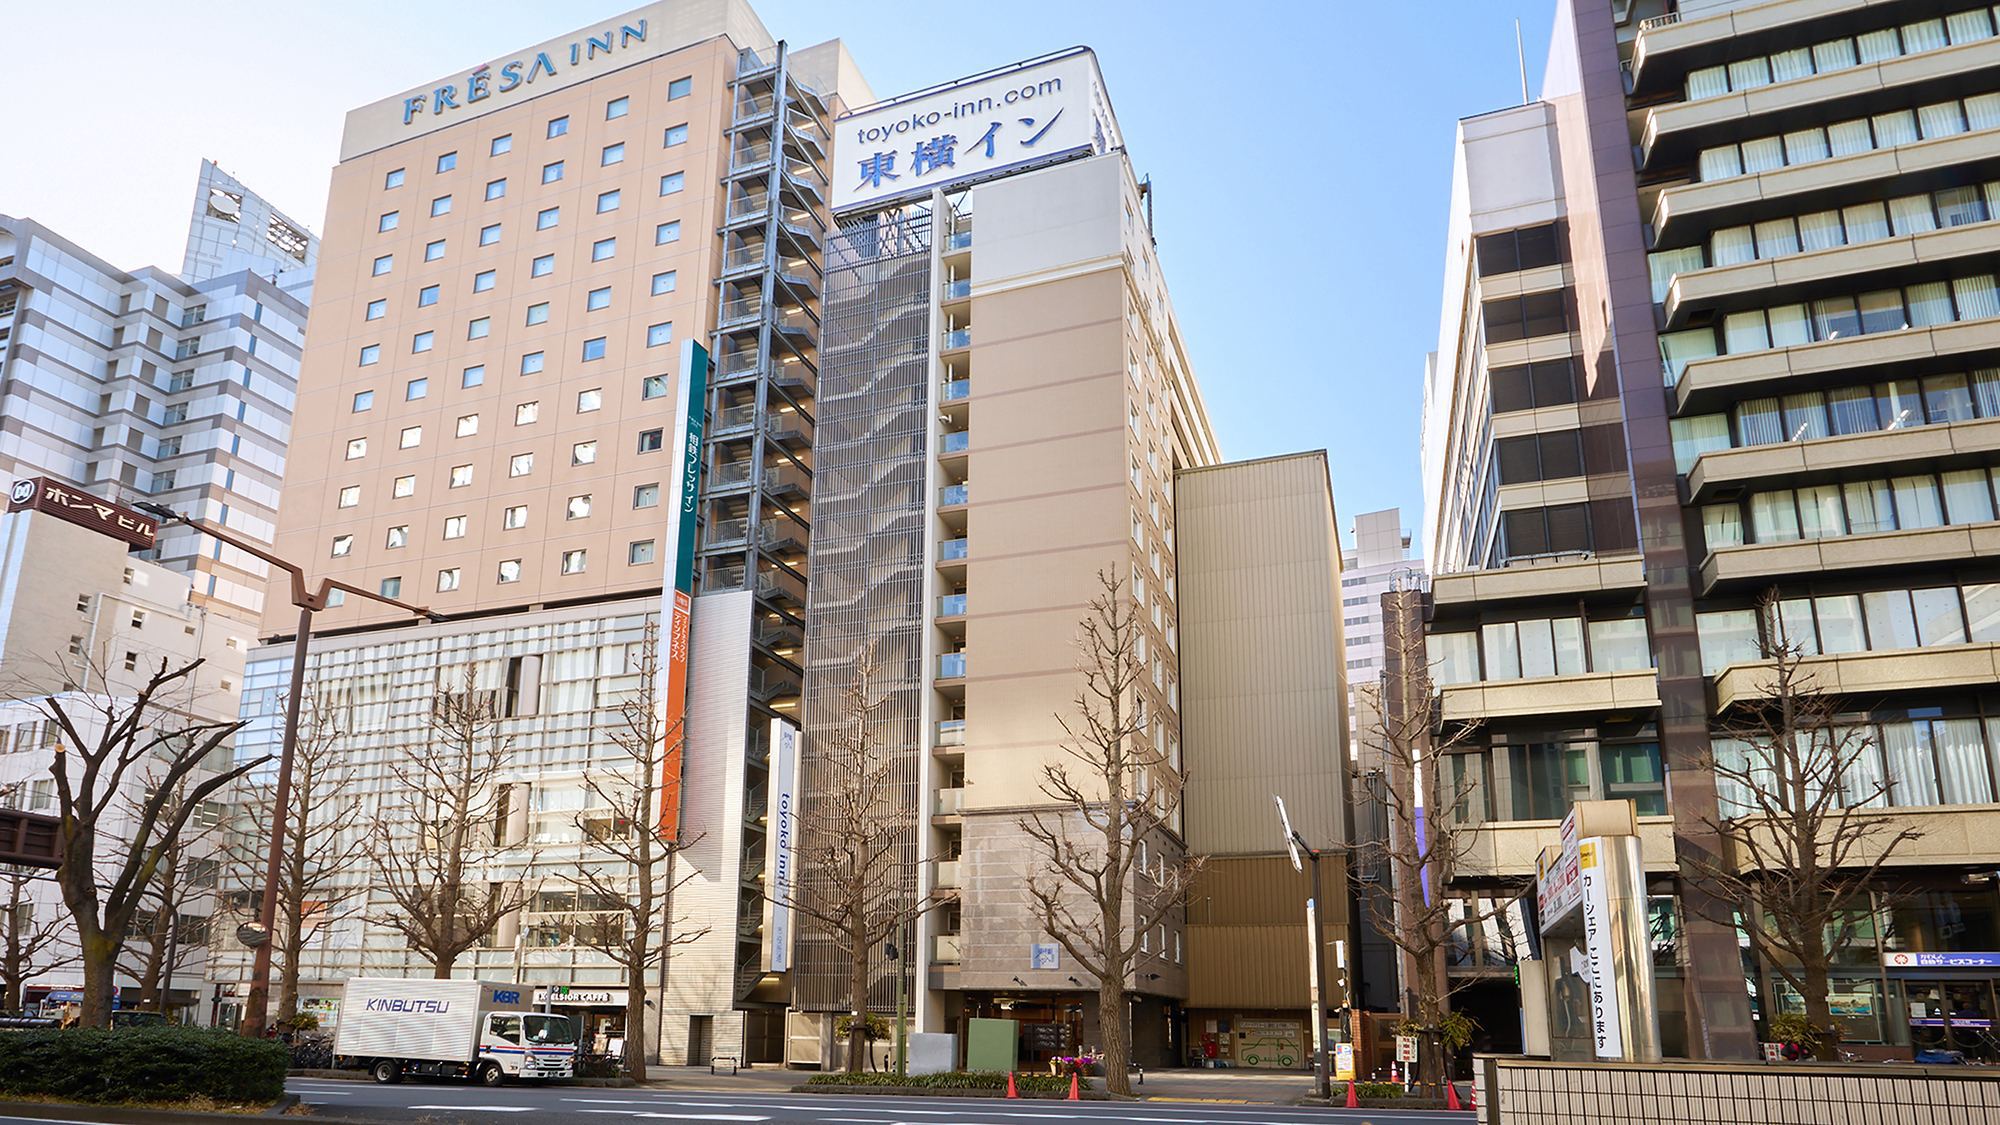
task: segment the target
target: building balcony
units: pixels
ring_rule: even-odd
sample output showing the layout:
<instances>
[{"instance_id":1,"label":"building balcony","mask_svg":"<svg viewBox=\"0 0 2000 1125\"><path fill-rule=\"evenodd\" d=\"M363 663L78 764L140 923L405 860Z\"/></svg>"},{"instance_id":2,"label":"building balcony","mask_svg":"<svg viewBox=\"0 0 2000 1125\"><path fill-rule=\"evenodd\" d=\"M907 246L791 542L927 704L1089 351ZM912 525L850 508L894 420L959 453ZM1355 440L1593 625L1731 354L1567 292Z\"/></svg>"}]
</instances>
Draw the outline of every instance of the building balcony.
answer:
<instances>
[{"instance_id":1,"label":"building balcony","mask_svg":"<svg viewBox=\"0 0 2000 1125\"><path fill-rule=\"evenodd\" d=\"M803 611L806 601L806 586L802 579L788 571L775 569L761 571L756 575L755 594L765 600L787 605Z\"/></svg>"},{"instance_id":2,"label":"building balcony","mask_svg":"<svg viewBox=\"0 0 2000 1125\"><path fill-rule=\"evenodd\" d=\"M962 507L969 503L969 483L958 483L945 486L939 491L938 500L938 505L941 509Z\"/></svg>"},{"instance_id":3,"label":"building balcony","mask_svg":"<svg viewBox=\"0 0 2000 1125\"><path fill-rule=\"evenodd\" d=\"M940 541L936 564L943 570L962 571L965 567L969 552L969 541L963 536Z\"/></svg>"},{"instance_id":4,"label":"building balcony","mask_svg":"<svg viewBox=\"0 0 2000 1125\"><path fill-rule=\"evenodd\" d=\"M945 331L942 339L941 350L948 352L961 350L971 347L971 329L967 327Z\"/></svg>"},{"instance_id":5,"label":"building balcony","mask_svg":"<svg viewBox=\"0 0 2000 1125\"><path fill-rule=\"evenodd\" d=\"M933 963L956 964L962 961L962 935L957 933L932 935L932 959Z\"/></svg>"},{"instance_id":6,"label":"building balcony","mask_svg":"<svg viewBox=\"0 0 2000 1125\"><path fill-rule=\"evenodd\" d=\"M965 790L961 787L947 787L936 790L933 817L962 817Z\"/></svg>"},{"instance_id":7,"label":"building balcony","mask_svg":"<svg viewBox=\"0 0 2000 1125\"><path fill-rule=\"evenodd\" d=\"M970 446L970 438L969 431L959 430L949 430L942 433L939 450L940 458L948 463L963 464L966 459Z\"/></svg>"},{"instance_id":8,"label":"building balcony","mask_svg":"<svg viewBox=\"0 0 2000 1125\"><path fill-rule=\"evenodd\" d=\"M1892 376L1899 378L1977 366L1974 359L1984 353L2000 352L2000 317L1943 324L1700 359L1687 364L1674 388L1677 414L1684 416L1722 409L1742 398L1852 384Z\"/></svg>"},{"instance_id":9,"label":"building balcony","mask_svg":"<svg viewBox=\"0 0 2000 1125\"><path fill-rule=\"evenodd\" d=\"M1754 446L1708 452L1699 456L1687 477L1690 504L1729 498L1753 486L1792 486L1844 479L1857 469L1882 466L1903 466L1937 468L1968 467L1988 463L2000 450L2000 418L1994 418Z\"/></svg>"},{"instance_id":10,"label":"building balcony","mask_svg":"<svg viewBox=\"0 0 2000 1125\"><path fill-rule=\"evenodd\" d=\"M937 862L933 886L939 889L955 889L961 887L961 860L941 860Z\"/></svg>"},{"instance_id":11,"label":"building balcony","mask_svg":"<svg viewBox=\"0 0 2000 1125\"><path fill-rule=\"evenodd\" d=\"M967 595L963 593L942 595L938 598L937 609L937 618L942 619L960 618L965 615L967 607Z\"/></svg>"},{"instance_id":12,"label":"building balcony","mask_svg":"<svg viewBox=\"0 0 2000 1125\"><path fill-rule=\"evenodd\" d=\"M1559 558L1533 562L1517 562L1507 567L1434 576L1431 583L1433 611L1437 617L1456 616L1501 603L1562 599L1593 599L1595 595L1633 593L1645 585L1642 556L1632 554L1609 557Z\"/></svg>"},{"instance_id":13,"label":"building balcony","mask_svg":"<svg viewBox=\"0 0 2000 1125\"><path fill-rule=\"evenodd\" d=\"M1814 574L1907 569L2000 556L2000 523L1979 523L1802 540L1717 547L1710 550L1700 567L1700 586L1703 596L1730 590L1757 590L1781 581Z\"/></svg>"},{"instance_id":14,"label":"building balcony","mask_svg":"<svg viewBox=\"0 0 2000 1125\"><path fill-rule=\"evenodd\" d=\"M769 141L736 144L731 154L730 175L737 175L766 168L771 164L773 149Z\"/></svg>"},{"instance_id":15,"label":"building balcony","mask_svg":"<svg viewBox=\"0 0 2000 1125\"><path fill-rule=\"evenodd\" d=\"M970 379L965 379L945 380L941 387L940 397L941 401L948 403L964 401L970 394Z\"/></svg>"},{"instance_id":16,"label":"building balcony","mask_svg":"<svg viewBox=\"0 0 2000 1125\"><path fill-rule=\"evenodd\" d=\"M1801 670L1812 677L1815 688L1830 695L1866 696L1870 703L1885 693L1982 686L2000 682L2000 643L1984 642L1924 648L1845 653L1804 657L1800 662ZM1774 661L1747 661L1726 667L1714 678L1717 710L1764 698L1770 689Z\"/></svg>"},{"instance_id":17,"label":"building balcony","mask_svg":"<svg viewBox=\"0 0 2000 1125\"><path fill-rule=\"evenodd\" d=\"M961 749L965 746L966 723L965 719L947 719L937 721L934 747L940 749Z\"/></svg>"},{"instance_id":18,"label":"building balcony","mask_svg":"<svg viewBox=\"0 0 2000 1125\"><path fill-rule=\"evenodd\" d=\"M1487 680L1442 687L1442 719L1456 721L1566 714L1594 714L1651 710L1659 706L1656 672L1653 668L1512 680Z\"/></svg>"},{"instance_id":19,"label":"building balcony","mask_svg":"<svg viewBox=\"0 0 2000 1125\"><path fill-rule=\"evenodd\" d=\"M1560 820L1537 821L1487 821L1471 827L1466 855L1455 864L1455 877L1461 882L1486 883L1535 877L1538 858L1545 848L1560 847ZM1673 838L1673 818L1669 816L1638 817L1643 865L1647 871L1667 873L1677 869Z\"/></svg>"},{"instance_id":20,"label":"building balcony","mask_svg":"<svg viewBox=\"0 0 2000 1125\"><path fill-rule=\"evenodd\" d=\"M947 281L942 285L941 299L945 302L957 302L969 300L971 287L970 278L959 278Z\"/></svg>"},{"instance_id":21,"label":"building balcony","mask_svg":"<svg viewBox=\"0 0 2000 1125\"><path fill-rule=\"evenodd\" d=\"M963 680L967 673L967 654L963 652L941 654L938 658L937 679L941 681L948 680Z\"/></svg>"},{"instance_id":22,"label":"building balcony","mask_svg":"<svg viewBox=\"0 0 2000 1125\"><path fill-rule=\"evenodd\" d=\"M768 706L778 701L797 698L801 691L800 675L796 671L777 665L750 668L749 691L753 699Z\"/></svg>"},{"instance_id":23,"label":"building balcony","mask_svg":"<svg viewBox=\"0 0 2000 1125\"><path fill-rule=\"evenodd\" d=\"M1667 331L1680 330L1694 315L1791 303L1869 287L1869 279L1893 271L1913 271L1913 276L1938 277L1974 271L1951 268L1991 254L1997 239L1994 225L1980 223L1683 273L1674 277L1664 302Z\"/></svg>"},{"instance_id":24,"label":"building balcony","mask_svg":"<svg viewBox=\"0 0 2000 1125\"><path fill-rule=\"evenodd\" d=\"M1861 808L1852 811L1857 823L1870 825L1869 834L1858 839L1848 858L1849 867L1862 867L1881 861L1884 868L1955 867L1976 865L1988 869L2000 860L2000 804ZM1737 844L1734 836L1724 839L1728 860L1745 875L1757 867L1753 850ZM1738 822L1739 828L1767 842L1761 851L1764 856L1779 855L1781 847L1763 821ZM1884 858L1883 847L1906 828L1920 833L1915 839L1901 839ZM1831 821L1824 826L1832 832Z\"/></svg>"}]
</instances>

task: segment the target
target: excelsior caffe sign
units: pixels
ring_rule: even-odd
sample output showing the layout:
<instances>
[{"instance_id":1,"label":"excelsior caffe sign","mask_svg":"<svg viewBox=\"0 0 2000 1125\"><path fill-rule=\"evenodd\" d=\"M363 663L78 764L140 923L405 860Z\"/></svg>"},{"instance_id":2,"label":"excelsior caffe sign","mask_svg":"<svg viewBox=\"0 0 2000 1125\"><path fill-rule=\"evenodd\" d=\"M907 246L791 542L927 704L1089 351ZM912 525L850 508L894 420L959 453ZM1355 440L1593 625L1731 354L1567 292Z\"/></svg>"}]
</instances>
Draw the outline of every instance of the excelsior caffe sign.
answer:
<instances>
[{"instance_id":1,"label":"excelsior caffe sign","mask_svg":"<svg viewBox=\"0 0 2000 1125\"><path fill-rule=\"evenodd\" d=\"M33 511L42 512L125 542L140 550L155 546L158 525L157 520L124 506L97 498L58 481L43 476L18 480L10 492L9 512Z\"/></svg>"}]
</instances>

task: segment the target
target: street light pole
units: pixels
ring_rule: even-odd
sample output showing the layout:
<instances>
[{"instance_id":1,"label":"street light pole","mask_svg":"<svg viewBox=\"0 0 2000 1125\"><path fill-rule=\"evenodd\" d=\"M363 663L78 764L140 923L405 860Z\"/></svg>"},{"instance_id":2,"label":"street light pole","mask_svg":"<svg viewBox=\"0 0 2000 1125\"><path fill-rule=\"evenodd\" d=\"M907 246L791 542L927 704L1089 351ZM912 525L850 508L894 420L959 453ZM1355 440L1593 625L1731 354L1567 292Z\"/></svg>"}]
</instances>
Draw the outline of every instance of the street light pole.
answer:
<instances>
[{"instance_id":1,"label":"street light pole","mask_svg":"<svg viewBox=\"0 0 2000 1125\"><path fill-rule=\"evenodd\" d=\"M160 518L164 524L182 524L259 559L289 574L292 602L300 610L272 810L263 890L258 923L262 939L254 946L251 985L240 1030L247 1037L263 1037L268 1022L271 963L279 884L286 852L286 826L313 612L327 607L334 589L405 610L431 621L439 620L429 610L331 579L321 579L317 592L309 591L302 568L205 521L184 516L162 505L142 502L134 506Z\"/></svg>"},{"instance_id":2,"label":"street light pole","mask_svg":"<svg viewBox=\"0 0 2000 1125\"><path fill-rule=\"evenodd\" d=\"M1307 905L1307 916L1312 955L1310 965L1312 991L1311 1009L1316 1097L1331 1101L1331 1049L1326 1032L1326 993L1329 979L1327 970L1324 914L1325 904L1321 873L1321 851L1313 848L1293 829L1281 797L1273 795L1294 869L1303 872L1302 855L1310 860L1312 893Z\"/></svg>"}]
</instances>

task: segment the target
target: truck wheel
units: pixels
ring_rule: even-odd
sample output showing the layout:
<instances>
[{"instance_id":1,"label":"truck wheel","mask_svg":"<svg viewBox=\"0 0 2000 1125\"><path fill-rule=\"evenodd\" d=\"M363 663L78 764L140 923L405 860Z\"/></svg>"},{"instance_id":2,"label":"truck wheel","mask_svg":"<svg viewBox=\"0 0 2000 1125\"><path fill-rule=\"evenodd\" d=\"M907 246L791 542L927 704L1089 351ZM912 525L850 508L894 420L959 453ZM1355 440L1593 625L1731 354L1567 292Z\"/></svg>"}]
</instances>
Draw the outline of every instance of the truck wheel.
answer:
<instances>
[{"instance_id":1,"label":"truck wheel","mask_svg":"<svg viewBox=\"0 0 2000 1125\"><path fill-rule=\"evenodd\" d=\"M505 1082L505 1075L503 1069L496 1063L489 1061L480 1065L475 1074L476 1079L483 1087L499 1087Z\"/></svg>"},{"instance_id":2,"label":"truck wheel","mask_svg":"<svg viewBox=\"0 0 2000 1125\"><path fill-rule=\"evenodd\" d=\"M401 1078L401 1065L394 1060L383 1059L375 1062L371 1069L372 1078L379 1084L393 1084L399 1082Z\"/></svg>"}]
</instances>

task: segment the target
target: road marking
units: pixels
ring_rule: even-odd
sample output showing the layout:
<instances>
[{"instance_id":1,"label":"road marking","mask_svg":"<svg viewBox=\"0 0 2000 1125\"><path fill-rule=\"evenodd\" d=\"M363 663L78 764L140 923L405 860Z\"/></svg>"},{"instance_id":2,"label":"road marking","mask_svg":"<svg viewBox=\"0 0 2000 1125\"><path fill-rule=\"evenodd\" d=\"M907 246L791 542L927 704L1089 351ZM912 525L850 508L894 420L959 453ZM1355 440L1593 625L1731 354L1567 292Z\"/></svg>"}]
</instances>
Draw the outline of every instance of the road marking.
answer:
<instances>
[{"instance_id":1,"label":"road marking","mask_svg":"<svg viewBox=\"0 0 2000 1125\"><path fill-rule=\"evenodd\" d=\"M534 1111L539 1107L472 1104L422 1104L405 1107L414 1110L441 1110L499 1112L505 1113Z\"/></svg>"},{"instance_id":2,"label":"road marking","mask_svg":"<svg viewBox=\"0 0 2000 1125\"><path fill-rule=\"evenodd\" d=\"M770 1117L755 1115L725 1114L695 1114L631 1110L601 1109L581 1109L579 1113L620 1115L651 1119L751 1122L770 1121Z\"/></svg>"}]
</instances>

